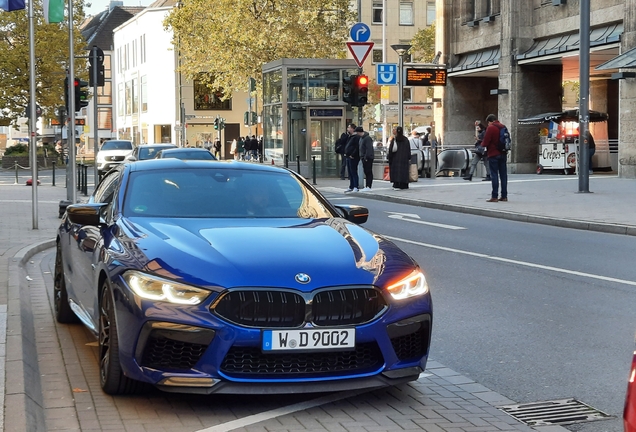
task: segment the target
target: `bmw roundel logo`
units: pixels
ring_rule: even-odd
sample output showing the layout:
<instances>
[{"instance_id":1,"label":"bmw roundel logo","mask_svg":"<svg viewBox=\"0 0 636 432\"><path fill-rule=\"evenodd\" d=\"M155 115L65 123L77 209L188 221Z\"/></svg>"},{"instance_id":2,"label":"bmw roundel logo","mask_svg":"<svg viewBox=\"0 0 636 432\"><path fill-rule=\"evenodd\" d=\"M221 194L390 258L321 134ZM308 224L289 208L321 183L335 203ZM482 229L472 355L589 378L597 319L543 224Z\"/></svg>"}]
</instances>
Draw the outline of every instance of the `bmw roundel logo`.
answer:
<instances>
[{"instance_id":1,"label":"bmw roundel logo","mask_svg":"<svg viewBox=\"0 0 636 432\"><path fill-rule=\"evenodd\" d=\"M297 275L296 273L295 280L298 282L304 284L309 283L311 279L310 276L304 273L298 273Z\"/></svg>"}]
</instances>

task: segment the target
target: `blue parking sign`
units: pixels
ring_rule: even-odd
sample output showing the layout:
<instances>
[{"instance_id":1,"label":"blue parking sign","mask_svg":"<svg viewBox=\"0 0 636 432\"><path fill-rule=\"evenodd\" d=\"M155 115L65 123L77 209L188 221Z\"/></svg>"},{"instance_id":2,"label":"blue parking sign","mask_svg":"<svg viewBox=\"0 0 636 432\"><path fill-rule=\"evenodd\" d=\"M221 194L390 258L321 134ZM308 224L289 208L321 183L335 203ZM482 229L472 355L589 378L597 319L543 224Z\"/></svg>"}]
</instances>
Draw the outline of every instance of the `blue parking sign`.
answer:
<instances>
[{"instance_id":1,"label":"blue parking sign","mask_svg":"<svg viewBox=\"0 0 636 432\"><path fill-rule=\"evenodd\" d=\"M378 85L397 85L398 71L398 65L389 63L378 63L377 66L376 73L377 81Z\"/></svg>"}]
</instances>

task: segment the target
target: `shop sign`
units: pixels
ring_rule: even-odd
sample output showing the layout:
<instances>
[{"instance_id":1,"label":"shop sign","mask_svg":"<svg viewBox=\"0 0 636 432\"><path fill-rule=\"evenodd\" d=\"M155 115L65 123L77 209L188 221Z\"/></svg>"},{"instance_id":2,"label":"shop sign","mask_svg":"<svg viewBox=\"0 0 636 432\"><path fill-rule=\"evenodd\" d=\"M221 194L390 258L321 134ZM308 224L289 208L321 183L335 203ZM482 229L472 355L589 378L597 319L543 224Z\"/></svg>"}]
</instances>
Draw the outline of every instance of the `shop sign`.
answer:
<instances>
[{"instance_id":1,"label":"shop sign","mask_svg":"<svg viewBox=\"0 0 636 432\"><path fill-rule=\"evenodd\" d=\"M310 109L310 117L340 117L344 114L342 109Z\"/></svg>"}]
</instances>

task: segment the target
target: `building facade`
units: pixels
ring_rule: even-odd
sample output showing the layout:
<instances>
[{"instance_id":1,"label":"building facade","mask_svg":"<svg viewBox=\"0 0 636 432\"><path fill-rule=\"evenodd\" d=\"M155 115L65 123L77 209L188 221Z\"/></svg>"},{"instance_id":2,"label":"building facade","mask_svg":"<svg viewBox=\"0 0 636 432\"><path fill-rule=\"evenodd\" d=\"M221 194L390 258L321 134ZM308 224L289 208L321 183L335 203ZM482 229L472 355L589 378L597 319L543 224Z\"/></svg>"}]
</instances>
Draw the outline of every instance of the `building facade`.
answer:
<instances>
[{"instance_id":1,"label":"building facade","mask_svg":"<svg viewBox=\"0 0 636 432\"><path fill-rule=\"evenodd\" d=\"M567 106L564 97L567 85L579 83L579 57L580 0L438 0L439 25L437 29L439 40L443 40L443 61L448 64L448 83L443 96L443 109L437 116L445 144L467 144L472 142L475 119L483 121L488 114L494 113L508 126L514 138L513 150L509 155L510 172L528 173L536 171L539 142L539 127L531 125L519 125L517 120L548 112L558 112L579 106ZM634 46L636 0L591 0L590 29L590 84L589 109L608 113L609 121L589 124L597 143L597 153L593 162L595 167L616 169L621 177L635 178L636 129L629 117L636 103L634 79L612 80L611 74L619 70L600 70L595 68ZM618 151L613 157L607 153L618 146Z\"/></svg>"}]
</instances>

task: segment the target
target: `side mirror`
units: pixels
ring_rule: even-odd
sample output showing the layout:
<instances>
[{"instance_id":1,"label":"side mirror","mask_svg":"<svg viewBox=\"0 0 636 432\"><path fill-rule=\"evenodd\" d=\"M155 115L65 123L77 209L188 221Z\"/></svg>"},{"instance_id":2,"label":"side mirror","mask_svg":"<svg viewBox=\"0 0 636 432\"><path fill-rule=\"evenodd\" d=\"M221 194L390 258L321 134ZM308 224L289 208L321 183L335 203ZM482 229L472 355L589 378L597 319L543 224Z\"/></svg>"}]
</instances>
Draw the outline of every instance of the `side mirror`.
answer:
<instances>
[{"instance_id":1,"label":"side mirror","mask_svg":"<svg viewBox=\"0 0 636 432\"><path fill-rule=\"evenodd\" d=\"M128 161L133 162L137 160L137 158L131 155L131 156L128 157Z\"/></svg>"},{"instance_id":2,"label":"side mirror","mask_svg":"<svg viewBox=\"0 0 636 432\"><path fill-rule=\"evenodd\" d=\"M336 205L336 208L342 212L344 218L349 221L357 224L361 224L365 223L368 219L369 212L367 208L363 206L355 205Z\"/></svg>"},{"instance_id":3,"label":"side mirror","mask_svg":"<svg viewBox=\"0 0 636 432\"><path fill-rule=\"evenodd\" d=\"M108 204L105 203L93 203L89 204L79 204L69 205L66 209L69 221L74 224L83 225L96 226L101 223L101 209Z\"/></svg>"}]
</instances>

